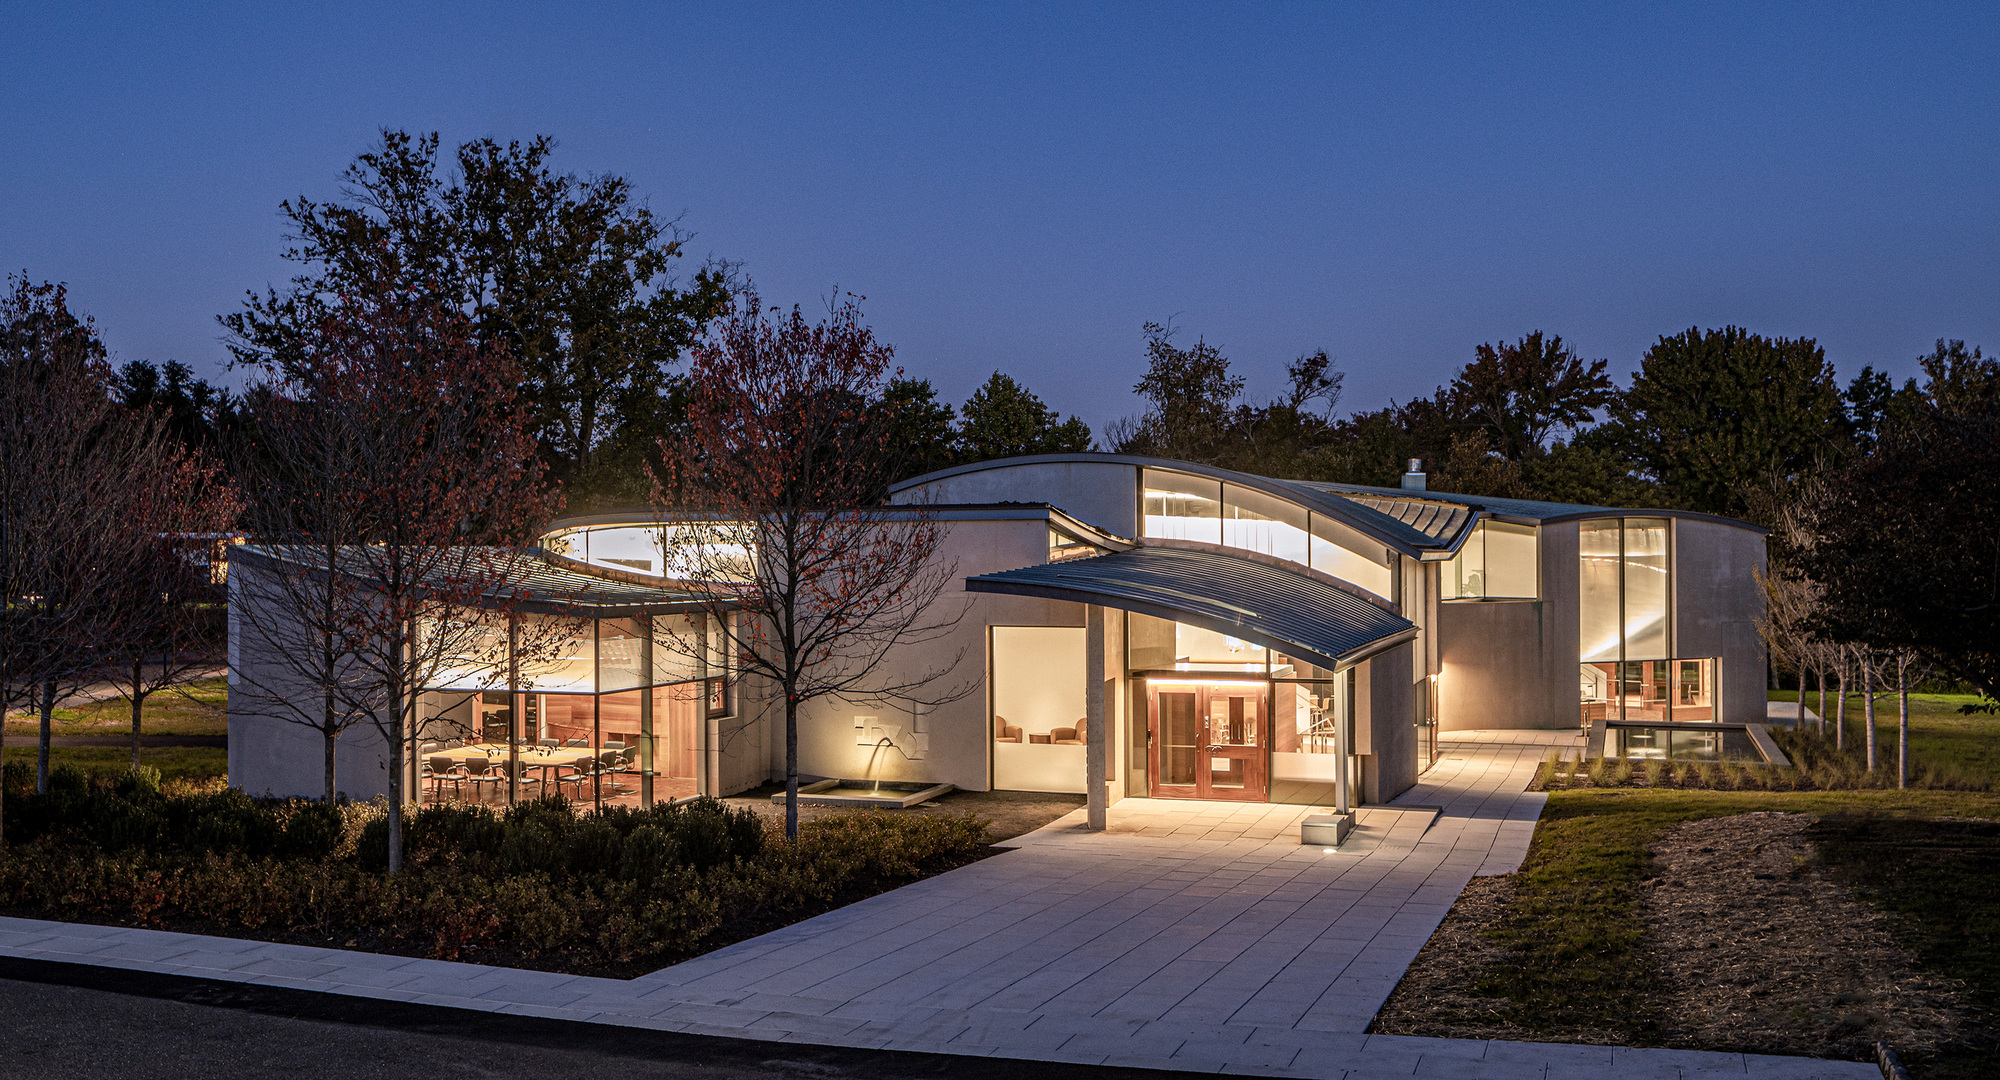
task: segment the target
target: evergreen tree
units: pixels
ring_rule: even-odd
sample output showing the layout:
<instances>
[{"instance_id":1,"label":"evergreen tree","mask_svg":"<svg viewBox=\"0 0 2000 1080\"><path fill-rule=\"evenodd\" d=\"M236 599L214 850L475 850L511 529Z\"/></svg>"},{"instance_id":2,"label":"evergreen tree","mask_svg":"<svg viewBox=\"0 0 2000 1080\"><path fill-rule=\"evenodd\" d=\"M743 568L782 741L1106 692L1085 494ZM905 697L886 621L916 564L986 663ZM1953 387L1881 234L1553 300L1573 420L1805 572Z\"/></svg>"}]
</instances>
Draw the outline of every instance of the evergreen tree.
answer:
<instances>
[{"instance_id":1,"label":"evergreen tree","mask_svg":"<svg viewBox=\"0 0 2000 1080\"><path fill-rule=\"evenodd\" d=\"M636 203L629 181L614 175L582 177L554 172L547 162L556 144L547 137L502 145L489 138L465 143L454 154L459 180L440 175L438 136L384 131L381 146L359 156L342 175L345 199L321 203L303 197L280 205L295 242L283 255L303 268L283 292L250 293L242 310L219 317L238 361L290 374L311 334L339 297L390 284L435 295L468 318L479 345L502 345L522 370L521 400L544 462L572 504L628 497L636 481L632 461L680 423L669 407L680 401L671 367L727 303L726 266L707 266L684 284L670 273L687 239L674 224Z\"/></svg>"},{"instance_id":2,"label":"evergreen tree","mask_svg":"<svg viewBox=\"0 0 2000 1080\"><path fill-rule=\"evenodd\" d=\"M882 446L894 459L894 467L890 470L896 479L905 479L948 467L956 462L954 443L957 436L953 426L954 414L953 406L937 401L935 389L929 381L898 375L888 381L873 410L888 434Z\"/></svg>"},{"instance_id":3,"label":"evergreen tree","mask_svg":"<svg viewBox=\"0 0 2000 1080\"><path fill-rule=\"evenodd\" d=\"M1832 368L1820 347L1812 339L1770 339L1732 326L1719 330L1692 330L1659 340L1645 355L1631 387L1612 408L1632 460L1659 482L1664 497L1679 508L1741 517L1750 511L1749 493L1757 487L1809 474L1823 455L1842 438L1846 417Z\"/></svg>"},{"instance_id":4,"label":"evergreen tree","mask_svg":"<svg viewBox=\"0 0 2000 1080\"><path fill-rule=\"evenodd\" d=\"M997 371L963 404L957 438L957 455L963 463L1022 455L1090 450L1092 436L1089 427L1077 416L1064 417L1045 406L1042 400L1008 375Z\"/></svg>"}]
</instances>

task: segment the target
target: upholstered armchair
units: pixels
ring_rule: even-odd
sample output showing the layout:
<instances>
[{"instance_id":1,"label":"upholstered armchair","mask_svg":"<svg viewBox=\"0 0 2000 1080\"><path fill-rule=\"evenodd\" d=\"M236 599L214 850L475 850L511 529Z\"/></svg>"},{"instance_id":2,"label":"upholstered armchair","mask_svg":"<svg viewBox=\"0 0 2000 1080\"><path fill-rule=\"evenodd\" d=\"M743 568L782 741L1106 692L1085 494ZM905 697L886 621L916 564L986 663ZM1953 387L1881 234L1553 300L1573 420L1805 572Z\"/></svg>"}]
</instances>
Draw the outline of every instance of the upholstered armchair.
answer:
<instances>
[{"instance_id":1,"label":"upholstered armchair","mask_svg":"<svg viewBox=\"0 0 2000 1080\"><path fill-rule=\"evenodd\" d=\"M1083 745L1087 739L1087 718L1080 718L1073 727L1061 727L1052 729L1050 734L1052 743L1059 745Z\"/></svg>"},{"instance_id":2,"label":"upholstered armchair","mask_svg":"<svg viewBox=\"0 0 2000 1080\"><path fill-rule=\"evenodd\" d=\"M1019 743L1023 741L1023 735L1021 726L1007 724L1004 717L995 714L994 721L994 738L996 742L1006 742Z\"/></svg>"}]
</instances>

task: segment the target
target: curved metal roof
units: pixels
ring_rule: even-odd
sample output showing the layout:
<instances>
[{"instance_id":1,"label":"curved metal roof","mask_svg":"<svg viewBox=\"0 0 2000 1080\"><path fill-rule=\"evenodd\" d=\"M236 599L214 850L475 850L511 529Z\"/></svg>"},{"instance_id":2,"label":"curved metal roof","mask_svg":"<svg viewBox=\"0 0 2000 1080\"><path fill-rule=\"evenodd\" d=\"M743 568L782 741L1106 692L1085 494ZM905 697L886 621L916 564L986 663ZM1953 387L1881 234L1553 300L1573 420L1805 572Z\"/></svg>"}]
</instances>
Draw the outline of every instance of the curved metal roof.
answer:
<instances>
[{"instance_id":1,"label":"curved metal roof","mask_svg":"<svg viewBox=\"0 0 2000 1080\"><path fill-rule=\"evenodd\" d=\"M1462 536L1449 537L1443 541L1388 514L1337 493L1321 491L1290 482L1189 462L1143 456L1085 452L1074 452L995 459L939 470L893 484L889 490L891 497L933 481L984 470L1021 465L1079 463L1124 465L1164 469L1215 479L1264 492L1343 523L1412 558L1444 548L1454 550Z\"/></svg>"},{"instance_id":2,"label":"curved metal roof","mask_svg":"<svg viewBox=\"0 0 2000 1080\"><path fill-rule=\"evenodd\" d=\"M966 578L967 591L1035 596L1111 607L1186 623L1239 638L1333 669L1347 666L1415 637L1415 624L1377 604L1305 575L1219 552L1150 546L1115 553Z\"/></svg>"},{"instance_id":3,"label":"curved metal roof","mask_svg":"<svg viewBox=\"0 0 2000 1080\"><path fill-rule=\"evenodd\" d=\"M1448 543L1460 534L1478 509L1444 502L1411 498L1396 499L1358 495L1346 495L1353 501L1395 518L1442 543Z\"/></svg>"},{"instance_id":4,"label":"curved metal roof","mask_svg":"<svg viewBox=\"0 0 2000 1080\"><path fill-rule=\"evenodd\" d=\"M1195 463L1133 455L1079 452L994 459L935 471L891 485L891 495L940 479L990 469L1040 463L1108 463L1171 469L1255 488L1340 520L1412 557L1447 558L1469 534L1468 525L1482 513L1536 524L1587 518L1633 516L1668 517L1707 521L1763 533L1769 531L1743 521L1698 512L1656 508L1622 508L1321 482L1270 478Z\"/></svg>"},{"instance_id":5,"label":"curved metal roof","mask_svg":"<svg viewBox=\"0 0 2000 1080\"><path fill-rule=\"evenodd\" d=\"M492 576L493 584L485 593L492 604L528 613L617 618L688 611L700 607L707 595L666 583L649 583L635 575L619 574L546 553L495 548L469 548L470 565L485 564L478 572ZM271 571L283 565L312 575L320 562L311 551L286 545L243 545L230 548L230 562L243 562ZM364 582L369 577L365 553L350 547L342 550L340 571ZM464 571L468 564L439 568L439 572Z\"/></svg>"},{"instance_id":6,"label":"curved metal roof","mask_svg":"<svg viewBox=\"0 0 2000 1080\"><path fill-rule=\"evenodd\" d=\"M1662 508L1618 507L1487 496L1477 496L1437 491L1421 491L1313 481L1284 481L1288 483L1377 505L1395 503L1442 503L1463 506L1472 511L1484 511L1492 515L1536 524L1604 517L1665 517L1712 522L1765 534L1768 529L1740 520L1702 512Z\"/></svg>"}]
</instances>

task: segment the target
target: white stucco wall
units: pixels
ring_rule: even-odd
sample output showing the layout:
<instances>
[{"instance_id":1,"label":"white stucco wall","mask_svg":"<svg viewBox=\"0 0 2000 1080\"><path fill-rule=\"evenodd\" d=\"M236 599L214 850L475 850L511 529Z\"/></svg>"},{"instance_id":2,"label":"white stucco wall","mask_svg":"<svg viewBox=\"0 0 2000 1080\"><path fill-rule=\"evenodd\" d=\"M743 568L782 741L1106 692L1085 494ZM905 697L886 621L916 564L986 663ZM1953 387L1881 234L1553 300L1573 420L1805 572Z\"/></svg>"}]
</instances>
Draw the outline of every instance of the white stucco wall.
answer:
<instances>
[{"instance_id":1,"label":"white stucco wall","mask_svg":"<svg viewBox=\"0 0 2000 1080\"><path fill-rule=\"evenodd\" d=\"M939 610L962 613L953 629L939 638L899 649L895 662L901 672L949 670L932 685L932 693L954 692L952 700L912 715L910 709L835 700L809 703L800 715L800 769L803 776L951 783L965 790L987 790L990 785L990 719L987 679L987 626L1084 626L1084 607L1078 604L1027 597L968 593L962 586L966 577L1040 564L1048 561L1048 522L1043 516L1022 519L949 521L938 559L954 568L951 586L938 599ZM856 727L856 717L871 717L926 736L922 758L879 746ZM771 711L770 768L773 778L783 776L782 713Z\"/></svg>"},{"instance_id":2,"label":"white stucco wall","mask_svg":"<svg viewBox=\"0 0 2000 1080\"><path fill-rule=\"evenodd\" d=\"M1717 657L1720 663L1718 682L1722 699L1719 719L1735 722L1762 722L1766 717L1766 652L1757 624L1763 615L1763 595L1755 576L1765 568L1765 537L1754 530L1705 521L1677 519L1673 528L1674 594L1672 603L1674 650L1681 657Z\"/></svg>"}]
</instances>

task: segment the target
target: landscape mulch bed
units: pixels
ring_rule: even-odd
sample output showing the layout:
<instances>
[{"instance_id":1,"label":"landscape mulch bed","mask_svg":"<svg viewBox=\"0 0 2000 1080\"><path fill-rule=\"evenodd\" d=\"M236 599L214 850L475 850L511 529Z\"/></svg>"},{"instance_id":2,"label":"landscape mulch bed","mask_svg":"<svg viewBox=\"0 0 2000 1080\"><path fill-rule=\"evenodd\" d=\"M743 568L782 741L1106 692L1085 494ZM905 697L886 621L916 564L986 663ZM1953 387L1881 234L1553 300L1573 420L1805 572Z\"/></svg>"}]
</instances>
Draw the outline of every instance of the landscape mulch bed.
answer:
<instances>
[{"instance_id":1,"label":"landscape mulch bed","mask_svg":"<svg viewBox=\"0 0 2000 1080\"><path fill-rule=\"evenodd\" d=\"M1645 929L1634 976L1659 990L1652 1014L1623 1029L1535 1026L1516 1015L1508 999L1479 993L1482 978L1511 961L1506 948L1485 933L1505 915L1518 885L1515 876L1474 878L1378 1015L1370 1032L1444 1037L1660 1046L1866 1060L1877 1038L1919 1054L1960 1039L1975 1023L1959 983L1927 972L1893 938L1884 915L1854 897L1816 860L1806 832L1817 819L1807 814L1753 813L1685 822L1669 829L1650 847L1652 870L1636 912Z\"/></svg>"}]
</instances>

